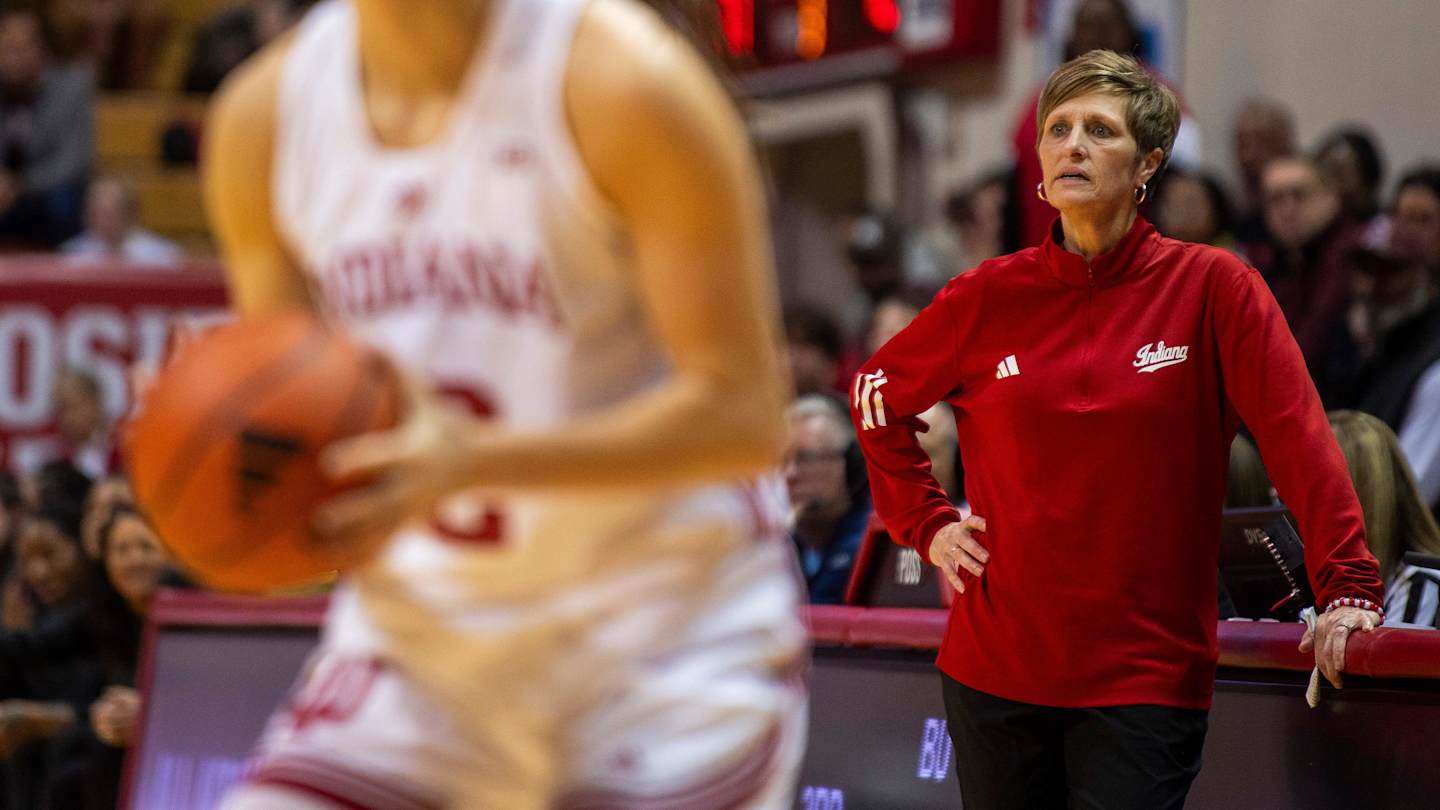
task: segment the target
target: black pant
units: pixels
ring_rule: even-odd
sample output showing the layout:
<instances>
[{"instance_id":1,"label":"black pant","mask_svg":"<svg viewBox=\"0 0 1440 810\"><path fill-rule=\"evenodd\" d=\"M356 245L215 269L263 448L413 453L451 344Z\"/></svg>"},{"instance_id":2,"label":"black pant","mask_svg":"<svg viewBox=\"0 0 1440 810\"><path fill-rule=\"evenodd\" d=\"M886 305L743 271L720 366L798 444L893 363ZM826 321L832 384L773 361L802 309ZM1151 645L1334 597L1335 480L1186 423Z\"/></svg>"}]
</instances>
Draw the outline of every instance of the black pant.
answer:
<instances>
[{"instance_id":1,"label":"black pant","mask_svg":"<svg viewBox=\"0 0 1440 810\"><path fill-rule=\"evenodd\" d=\"M972 689L942 674L949 732L955 747L957 771L965 810L1165 810L1182 808L1187 792L1199 769L1208 719L1207 711L1148 705L1083 708L1056 708L1011 701Z\"/></svg>"}]
</instances>

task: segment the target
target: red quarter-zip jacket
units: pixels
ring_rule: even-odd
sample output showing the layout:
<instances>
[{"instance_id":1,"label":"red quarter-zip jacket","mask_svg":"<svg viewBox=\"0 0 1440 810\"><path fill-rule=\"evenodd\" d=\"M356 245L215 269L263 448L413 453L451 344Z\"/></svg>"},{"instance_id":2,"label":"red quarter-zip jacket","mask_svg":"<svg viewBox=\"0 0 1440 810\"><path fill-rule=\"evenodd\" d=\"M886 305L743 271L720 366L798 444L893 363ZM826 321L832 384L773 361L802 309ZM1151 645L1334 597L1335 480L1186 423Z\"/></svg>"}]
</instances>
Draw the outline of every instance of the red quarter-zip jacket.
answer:
<instances>
[{"instance_id":1,"label":"red quarter-zip jacket","mask_svg":"<svg viewBox=\"0 0 1440 810\"><path fill-rule=\"evenodd\" d=\"M1319 604L1344 596L1384 601L1378 566L1366 547L1362 514L1344 463L1297 345L1260 274L1226 251L1164 238L1139 217L1120 245L1088 262L1048 238L1043 245L989 261L953 279L921 314L862 367L852 387L852 413L870 474L875 507L894 537L927 557L933 534L959 517L931 476L928 461L913 434L924 425L914 416L942 399L954 405L969 502L988 527L977 539L991 551L983 578L961 571L968 589L955 600L937 662L945 673L972 688L1008 699L1053 706L1149 704L1209 708L1218 653L1215 579L1229 447L1242 419L1255 436L1274 485L1297 518Z\"/></svg>"}]
</instances>

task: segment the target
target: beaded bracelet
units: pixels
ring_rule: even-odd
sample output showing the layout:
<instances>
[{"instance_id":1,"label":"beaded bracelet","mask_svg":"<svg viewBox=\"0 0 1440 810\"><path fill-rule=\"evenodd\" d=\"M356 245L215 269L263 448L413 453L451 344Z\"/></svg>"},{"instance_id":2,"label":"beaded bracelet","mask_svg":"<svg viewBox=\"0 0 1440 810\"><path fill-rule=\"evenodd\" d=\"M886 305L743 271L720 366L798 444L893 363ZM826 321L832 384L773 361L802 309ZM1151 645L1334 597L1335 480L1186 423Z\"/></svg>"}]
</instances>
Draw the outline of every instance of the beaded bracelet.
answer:
<instances>
[{"instance_id":1,"label":"beaded bracelet","mask_svg":"<svg viewBox=\"0 0 1440 810\"><path fill-rule=\"evenodd\" d=\"M1370 600L1357 598L1345 597L1332 600L1326 607L1325 612L1327 613L1339 607L1355 607L1375 612L1379 614L1383 621L1384 615L1384 611L1383 607Z\"/></svg>"}]
</instances>

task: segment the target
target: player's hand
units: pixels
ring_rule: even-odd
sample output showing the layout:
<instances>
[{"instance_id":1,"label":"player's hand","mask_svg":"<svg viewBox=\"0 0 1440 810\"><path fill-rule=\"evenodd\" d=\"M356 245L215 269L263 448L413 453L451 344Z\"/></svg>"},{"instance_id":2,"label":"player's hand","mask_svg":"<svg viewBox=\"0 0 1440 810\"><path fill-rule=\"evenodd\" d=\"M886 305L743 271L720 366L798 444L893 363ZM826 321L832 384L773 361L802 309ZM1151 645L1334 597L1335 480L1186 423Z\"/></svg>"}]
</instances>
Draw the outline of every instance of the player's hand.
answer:
<instances>
[{"instance_id":1,"label":"player's hand","mask_svg":"<svg viewBox=\"0 0 1440 810\"><path fill-rule=\"evenodd\" d=\"M966 590L960 574L961 569L968 571L976 577L982 576L990 554L974 537L973 532L986 532L986 520L978 515L971 515L962 521L948 525L937 532L930 546L929 552L930 562L941 570L958 593L963 594Z\"/></svg>"},{"instance_id":2,"label":"player's hand","mask_svg":"<svg viewBox=\"0 0 1440 810\"><path fill-rule=\"evenodd\" d=\"M336 484L351 487L318 507L312 521L316 537L336 556L337 567L346 568L368 560L402 525L414 519L428 517L442 498L467 485L468 445L485 425L459 406L434 393L425 382L407 377L405 381L405 405L401 422L392 429L373 432L335 443L321 451L321 470Z\"/></svg>"},{"instance_id":3,"label":"player's hand","mask_svg":"<svg viewBox=\"0 0 1440 810\"><path fill-rule=\"evenodd\" d=\"M1356 607L1338 607L1316 617L1314 633L1308 627L1299 644L1300 652L1314 651L1317 669L1338 689L1342 687L1341 673L1344 667L1346 645L1349 637L1355 633L1371 632L1381 624L1382 618L1378 613Z\"/></svg>"}]
</instances>

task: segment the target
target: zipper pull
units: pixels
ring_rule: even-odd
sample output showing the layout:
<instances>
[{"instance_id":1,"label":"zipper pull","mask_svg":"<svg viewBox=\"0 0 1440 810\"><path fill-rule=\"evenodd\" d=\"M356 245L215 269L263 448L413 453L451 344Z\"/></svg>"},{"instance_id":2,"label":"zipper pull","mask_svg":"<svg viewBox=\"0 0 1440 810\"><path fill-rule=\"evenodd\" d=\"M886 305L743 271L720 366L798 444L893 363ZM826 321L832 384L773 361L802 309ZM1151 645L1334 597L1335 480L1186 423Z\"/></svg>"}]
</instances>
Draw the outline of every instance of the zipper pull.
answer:
<instances>
[{"instance_id":1,"label":"zipper pull","mask_svg":"<svg viewBox=\"0 0 1440 810\"><path fill-rule=\"evenodd\" d=\"M1095 282L1094 280L1093 269L1091 266L1087 265L1087 277L1089 286L1093 288Z\"/></svg>"}]
</instances>

